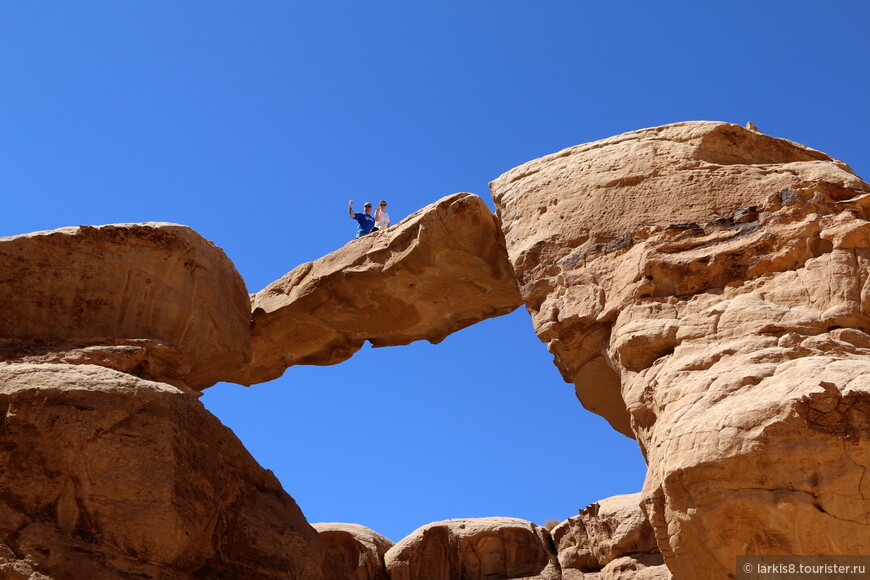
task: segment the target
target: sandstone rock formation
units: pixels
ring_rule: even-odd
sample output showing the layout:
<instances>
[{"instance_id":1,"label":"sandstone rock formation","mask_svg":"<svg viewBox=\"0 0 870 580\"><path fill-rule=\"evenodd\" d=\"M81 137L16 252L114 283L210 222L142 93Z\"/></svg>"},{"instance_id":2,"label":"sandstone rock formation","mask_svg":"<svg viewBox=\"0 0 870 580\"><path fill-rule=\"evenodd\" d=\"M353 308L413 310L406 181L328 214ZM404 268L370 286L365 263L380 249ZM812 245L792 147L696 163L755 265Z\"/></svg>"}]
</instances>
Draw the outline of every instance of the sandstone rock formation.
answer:
<instances>
[{"instance_id":1,"label":"sandstone rock formation","mask_svg":"<svg viewBox=\"0 0 870 580\"><path fill-rule=\"evenodd\" d=\"M723 578L733 574L737 554L870 554L870 480L865 476L870 460L870 188L844 164L809 148L726 123L693 122L642 130L569 149L511 170L491 184L512 264L539 337L546 342L566 380L574 383L580 400L622 432L636 436L649 465L642 500L665 560L675 578Z\"/></svg>"},{"instance_id":2,"label":"sandstone rock formation","mask_svg":"<svg viewBox=\"0 0 870 580\"><path fill-rule=\"evenodd\" d=\"M593 504L554 528L551 532L556 547L563 580L658 579L667 580L669 574L657 545L653 530L640 506L641 493L611 497Z\"/></svg>"},{"instance_id":3,"label":"sandstone rock formation","mask_svg":"<svg viewBox=\"0 0 870 580\"><path fill-rule=\"evenodd\" d=\"M403 345L422 338L436 344L451 333L486 318L509 313L522 304L496 220L480 197L462 192L443 198L388 229L356 240L321 259L301 265L254 296L252 324L253 359L246 373L232 380L248 385L276 378L293 364L330 365L348 359L368 341L374 346Z\"/></svg>"},{"instance_id":4,"label":"sandstone rock formation","mask_svg":"<svg viewBox=\"0 0 870 580\"><path fill-rule=\"evenodd\" d=\"M0 408L5 412L0 444L0 577L39 579L123 578L186 579L196 578L299 579L335 578L325 571L326 547L272 473L261 468L232 434L191 395L168 384L149 381L93 364L0 364Z\"/></svg>"},{"instance_id":5,"label":"sandstone rock formation","mask_svg":"<svg viewBox=\"0 0 870 580\"><path fill-rule=\"evenodd\" d=\"M357 524L341 523L316 523L312 525L327 547L327 557L333 571L343 580L389 580L384 562L384 555L394 545L392 541L368 528Z\"/></svg>"},{"instance_id":6,"label":"sandstone rock formation","mask_svg":"<svg viewBox=\"0 0 870 580\"><path fill-rule=\"evenodd\" d=\"M390 580L501 580L510 579L543 580L557 580L561 578L559 567L548 531L528 521L512 518L493 517L493 518L458 519L437 522L423 526L391 548L384 557Z\"/></svg>"},{"instance_id":7,"label":"sandstone rock formation","mask_svg":"<svg viewBox=\"0 0 870 580\"><path fill-rule=\"evenodd\" d=\"M732 578L738 554L870 554L870 232L870 188L842 163L807 147L727 123L693 122L641 130L562 151L512 170L491 183L499 219L473 194L450 195L385 231L356 240L316 262L303 264L250 299L234 267L219 249L184 226L153 223L71 228L0 239L0 410L0 579L114 578L478 579L506 578L592 580ZM277 377L292 364L333 364L348 358L367 341L381 347L425 339L435 342L474 322L511 311L522 303L582 403L638 442L650 468L641 495L604 499L549 532L529 522L508 518L450 520L425 526L395 545L363 526L323 523L312 529L289 494L196 399L197 392L222 380L251 384Z\"/></svg>"},{"instance_id":8,"label":"sandstone rock formation","mask_svg":"<svg viewBox=\"0 0 870 580\"><path fill-rule=\"evenodd\" d=\"M241 277L222 251L187 227L163 223L121 224L96 227L85 226L0 238L0 360L34 357L44 361L85 362L107 365L146 378L199 390L225 379L245 365L250 357L249 298Z\"/></svg>"}]
</instances>

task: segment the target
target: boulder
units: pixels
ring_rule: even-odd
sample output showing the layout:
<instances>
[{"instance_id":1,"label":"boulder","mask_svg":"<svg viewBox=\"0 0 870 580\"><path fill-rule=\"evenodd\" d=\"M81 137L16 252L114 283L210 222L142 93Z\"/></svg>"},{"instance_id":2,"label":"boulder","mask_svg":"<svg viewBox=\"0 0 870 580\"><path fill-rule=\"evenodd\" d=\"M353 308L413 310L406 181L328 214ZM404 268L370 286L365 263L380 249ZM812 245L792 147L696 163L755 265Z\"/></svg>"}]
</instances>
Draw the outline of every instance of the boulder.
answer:
<instances>
[{"instance_id":1,"label":"boulder","mask_svg":"<svg viewBox=\"0 0 870 580\"><path fill-rule=\"evenodd\" d=\"M358 524L342 523L314 523L313 526L327 547L327 559L337 577L343 580L389 580L384 563L384 555L393 546L394 542L366 527Z\"/></svg>"},{"instance_id":2,"label":"boulder","mask_svg":"<svg viewBox=\"0 0 870 580\"><path fill-rule=\"evenodd\" d=\"M622 432L636 437L649 465L641 501L669 569L678 578L721 578L733 574L737 554L870 554L870 481L863 475L870 466L870 235L870 188L844 164L810 148L724 123L694 122L642 130L563 151L508 172L491 184L511 260L539 337L546 342L566 380L574 383L580 401Z\"/></svg>"},{"instance_id":3,"label":"boulder","mask_svg":"<svg viewBox=\"0 0 870 580\"><path fill-rule=\"evenodd\" d=\"M30 357L45 361L98 364L105 359L108 365L145 378L201 390L237 372L250 359L249 298L241 277L224 252L187 227L164 223L72 227L0 238L0 360L26 360Z\"/></svg>"},{"instance_id":4,"label":"boulder","mask_svg":"<svg viewBox=\"0 0 870 580\"><path fill-rule=\"evenodd\" d=\"M391 548L384 557L390 580L454 580L460 578L468 580L501 580L510 579L543 580L559 580L561 576L549 533L543 528L527 521L513 518L492 517L490 518L455 519L432 523L420 528Z\"/></svg>"},{"instance_id":5,"label":"boulder","mask_svg":"<svg viewBox=\"0 0 870 580\"><path fill-rule=\"evenodd\" d=\"M316 261L303 264L253 296L252 336L253 358L247 370L232 380L247 385L278 378L289 366L297 364L332 365L348 359L368 341L375 347L406 344L424 339L436 344L453 332L487 318L510 313L522 303L505 250L497 220L479 197L464 192L446 197L413 214L395 226L349 242L346 246Z\"/></svg>"},{"instance_id":6,"label":"boulder","mask_svg":"<svg viewBox=\"0 0 870 580\"><path fill-rule=\"evenodd\" d=\"M594 578L601 580L612 579L668 578L669 574L657 545L653 530L640 506L641 493L609 497L593 504L557 526L550 532L556 547L563 580Z\"/></svg>"},{"instance_id":7,"label":"boulder","mask_svg":"<svg viewBox=\"0 0 870 580\"><path fill-rule=\"evenodd\" d=\"M333 579L326 565L326 546L272 473L261 468L232 433L204 408L196 397L170 385L146 380L104 367L92 365L0 363L0 407L5 415L0 440L0 570L2 578L139 578L169 580L199 578L293 579Z\"/></svg>"},{"instance_id":8,"label":"boulder","mask_svg":"<svg viewBox=\"0 0 870 580\"><path fill-rule=\"evenodd\" d=\"M566 520L554 528L551 533L557 549L561 568L599 569L615 559L627 554L658 552L653 530L640 507L641 493L614 496L595 503L580 511L578 515Z\"/></svg>"}]
</instances>

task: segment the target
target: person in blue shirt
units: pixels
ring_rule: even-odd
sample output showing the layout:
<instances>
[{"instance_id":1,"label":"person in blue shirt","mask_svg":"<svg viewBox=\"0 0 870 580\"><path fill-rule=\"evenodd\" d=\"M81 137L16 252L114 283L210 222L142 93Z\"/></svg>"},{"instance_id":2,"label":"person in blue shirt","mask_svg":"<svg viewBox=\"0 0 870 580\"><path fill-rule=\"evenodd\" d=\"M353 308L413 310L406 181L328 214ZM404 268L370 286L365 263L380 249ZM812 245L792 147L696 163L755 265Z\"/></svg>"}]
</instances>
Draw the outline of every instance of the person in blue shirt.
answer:
<instances>
[{"instance_id":1,"label":"person in blue shirt","mask_svg":"<svg viewBox=\"0 0 870 580\"><path fill-rule=\"evenodd\" d=\"M354 213L353 208L353 200L350 200L348 207L350 217L358 222L358 228L356 234L356 238L359 238L371 232L375 225L374 217L370 213L373 206L367 202L364 205L364 209L365 213Z\"/></svg>"}]
</instances>

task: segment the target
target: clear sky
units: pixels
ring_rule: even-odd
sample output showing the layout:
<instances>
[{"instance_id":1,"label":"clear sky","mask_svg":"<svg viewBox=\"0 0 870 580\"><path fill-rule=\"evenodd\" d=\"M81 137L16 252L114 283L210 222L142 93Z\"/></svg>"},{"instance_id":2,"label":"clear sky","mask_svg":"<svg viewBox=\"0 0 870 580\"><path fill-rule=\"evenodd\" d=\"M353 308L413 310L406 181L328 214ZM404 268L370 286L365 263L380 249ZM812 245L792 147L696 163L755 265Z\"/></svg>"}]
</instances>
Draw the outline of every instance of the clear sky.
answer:
<instances>
[{"instance_id":1,"label":"clear sky","mask_svg":"<svg viewBox=\"0 0 870 580\"><path fill-rule=\"evenodd\" d=\"M870 9L864 0L715 2L443 0L343 1L10 1L0 2L0 236L81 224L166 221L189 225L227 251L253 293L302 263L337 249L353 236L355 224L346 214L347 201L387 200L394 222L447 194L469 190L491 203L487 183L514 166L569 146L636 129L685 120L751 121L768 134L793 139L844 160L866 179L870 173L870 51L867 31ZM455 517L514 516L539 522L569 517L598 498L641 490L645 468L636 444L579 406L522 310L463 330L436 346L425 343L382 349L365 348L349 361L333 367L292 367L277 381L251 388L219 383L201 399L281 481L311 521L344 521L364 524L396 541L425 523Z\"/></svg>"}]
</instances>

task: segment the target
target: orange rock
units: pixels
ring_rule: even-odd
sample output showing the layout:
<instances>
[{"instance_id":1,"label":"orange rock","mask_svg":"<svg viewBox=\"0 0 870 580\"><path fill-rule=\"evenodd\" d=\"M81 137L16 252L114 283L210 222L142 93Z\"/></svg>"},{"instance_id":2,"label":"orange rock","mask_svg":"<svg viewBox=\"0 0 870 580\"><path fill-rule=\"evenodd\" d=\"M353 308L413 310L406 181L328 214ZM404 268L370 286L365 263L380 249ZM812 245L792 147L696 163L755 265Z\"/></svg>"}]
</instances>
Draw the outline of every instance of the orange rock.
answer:
<instances>
[{"instance_id":1,"label":"orange rock","mask_svg":"<svg viewBox=\"0 0 870 580\"><path fill-rule=\"evenodd\" d=\"M250 356L249 299L244 283L225 253L187 227L162 223L72 227L0 239L0 301L0 355L9 360L15 353L57 360L66 349L79 349L67 362L86 359L96 365L104 357L113 365L144 377L200 390L224 379L247 363Z\"/></svg>"},{"instance_id":2,"label":"orange rock","mask_svg":"<svg viewBox=\"0 0 870 580\"><path fill-rule=\"evenodd\" d=\"M661 566L660 572L667 578L667 571L657 546L653 530L640 506L641 493L610 497L595 503L580 511L579 515L571 517L552 529L551 534L557 549L558 557L564 578L569 578L568 570L589 573L599 571L617 559L626 558L639 560L643 567ZM627 560L620 565L627 565Z\"/></svg>"},{"instance_id":3,"label":"orange rock","mask_svg":"<svg viewBox=\"0 0 870 580\"><path fill-rule=\"evenodd\" d=\"M0 444L0 576L6 578L152 578L185 580L190 578L313 579L334 577L324 572L326 548L290 496L285 493L272 473L260 467L237 439L192 396L170 385L145 380L104 367L89 365L0 363L0 406L5 412Z\"/></svg>"},{"instance_id":4,"label":"orange rock","mask_svg":"<svg viewBox=\"0 0 870 580\"><path fill-rule=\"evenodd\" d=\"M559 580L561 576L557 559L552 549L548 531L528 521L513 518L493 517L491 518L452 519L423 526L402 540L386 553L385 562L391 580L454 580L460 578L471 580L482 580L486 578L511 578L531 580Z\"/></svg>"},{"instance_id":5,"label":"orange rock","mask_svg":"<svg viewBox=\"0 0 870 580\"><path fill-rule=\"evenodd\" d=\"M362 525L345 523L314 523L313 526L327 547L327 559L339 578L351 580L389 580L384 563L384 555L394 544L391 540Z\"/></svg>"},{"instance_id":6,"label":"orange rock","mask_svg":"<svg viewBox=\"0 0 870 580\"><path fill-rule=\"evenodd\" d=\"M870 188L844 164L809 148L725 123L695 122L648 129L573 148L514 169L491 184L514 269L539 337L546 342L566 380L574 383L579 399L620 431L636 437L649 464L642 503L667 564L675 578L720 578L732 575L738 554L870 554L870 483L864 475L870 464Z\"/></svg>"},{"instance_id":7,"label":"orange rock","mask_svg":"<svg viewBox=\"0 0 870 580\"><path fill-rule=\"evenodd\" d=\"M278 378L288 366L299 364L330 365L348 359L368 341L375 347L406 344L424 339L436 344L453 332L487 318L511 312L522 303L504 247L497 221L481 198L464 192L446 197L413 214L394 227L359 238L327 256L298 267L253 296L253 360L246 372L232 380L246 385Z\"/></svg>"},{"instance_id":8,"label":"orange rock","mask_svg":"<svg viewBox=\"0 0 870 580\"><path fill-rule=\"evenodd\" d=\"M758 234L757 221L747 221L761 204L782 208L780 214L812 213L812 205L790 206L795 200L815 197L814 183L832 200L849 197L866 186L844 163L798 144L721 122L688 122L640 130L568 149L527 163L506 173L490 184L516 276L539 337L547 343L566 381L576 384L578 397L587 408L607 418L616 429L632 437L629 421L619 394L619 382L601 358L611 324L622 307L641 297L690 294L768 272L789 269L826 245L812 220L792 219L791 229L780 228L776 242Z\"/></svg>"}]
</instances>

